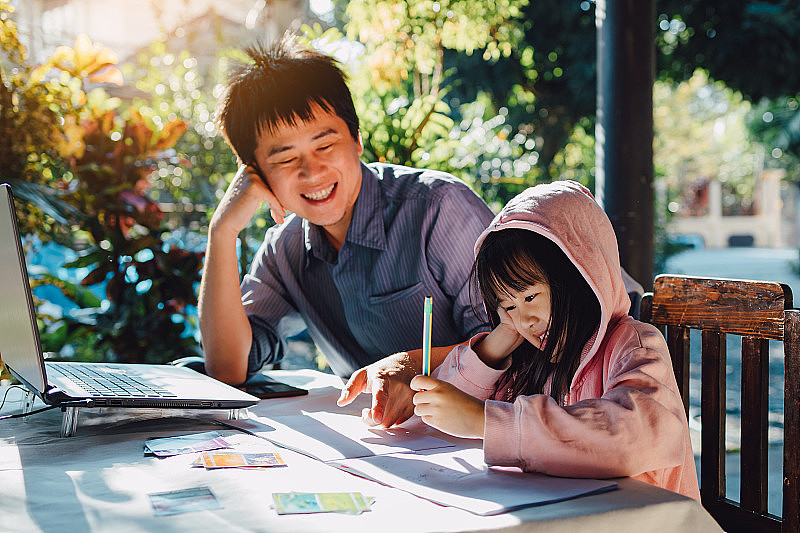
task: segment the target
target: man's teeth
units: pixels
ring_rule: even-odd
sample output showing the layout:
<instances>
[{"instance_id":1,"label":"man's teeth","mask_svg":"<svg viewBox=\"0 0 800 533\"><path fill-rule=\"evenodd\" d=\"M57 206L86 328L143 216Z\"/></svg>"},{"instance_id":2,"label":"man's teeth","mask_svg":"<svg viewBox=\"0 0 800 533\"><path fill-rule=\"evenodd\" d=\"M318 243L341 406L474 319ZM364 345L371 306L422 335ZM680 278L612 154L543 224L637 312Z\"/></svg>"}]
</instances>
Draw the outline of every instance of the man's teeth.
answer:
<instances>
[{"instance_id":1,"label":"man's teeth","mask_svg":"<svg viewBox=\"0 0 800 533\"><path fill-rule=\"evenodd\" d=\"M318 191L314 193L310 193L303 195L308 199L316 201L322 200L328 197L334 189L335 185L331 185L331 186L323 190Z\"/></svg>"}]
</instances>

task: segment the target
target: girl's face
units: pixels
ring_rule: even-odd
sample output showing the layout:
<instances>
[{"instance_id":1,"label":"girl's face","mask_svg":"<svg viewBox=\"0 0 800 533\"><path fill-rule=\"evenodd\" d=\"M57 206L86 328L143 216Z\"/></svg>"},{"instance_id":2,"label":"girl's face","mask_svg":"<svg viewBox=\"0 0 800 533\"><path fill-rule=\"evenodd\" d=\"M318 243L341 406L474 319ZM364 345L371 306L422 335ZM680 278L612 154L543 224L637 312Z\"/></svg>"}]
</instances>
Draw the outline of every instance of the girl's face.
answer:
<instances>
[{"instance_id":1,"label":"girl's face","mask_svg":"<svg viewBox=\"0 0 800 533\"><path fill-rule=\"evenodd\" d=\"M542 283L535 283L520 291L508 288L507 293L502 294L500 300L499 307L508 313L518 333L535 347L544 346L550 324L551 308L551 301L549 285Z\"/></svg>"}]
</instances>

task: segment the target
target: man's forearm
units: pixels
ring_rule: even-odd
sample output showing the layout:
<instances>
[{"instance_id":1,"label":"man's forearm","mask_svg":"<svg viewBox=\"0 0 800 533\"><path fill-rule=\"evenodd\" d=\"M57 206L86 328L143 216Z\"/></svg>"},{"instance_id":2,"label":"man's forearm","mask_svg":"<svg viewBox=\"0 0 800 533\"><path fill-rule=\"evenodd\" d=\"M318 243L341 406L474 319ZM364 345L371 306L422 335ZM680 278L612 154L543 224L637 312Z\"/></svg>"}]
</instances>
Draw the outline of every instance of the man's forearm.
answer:
<instances>
[{"instance_id":1,"label":"man's forearm","mask_svg":"<svg viewBox=\"0 0 800 533\"><path fill-rule=\"evenodd\" d=\"M247 359L252 340L252 332L242 304L236 250L236 235L216 233L211 230L209 235L198 305L199 322L204 350L206 371L211 376L224 382L235 385L242 383L246 379Z\"/></svg>"}]
</instances>

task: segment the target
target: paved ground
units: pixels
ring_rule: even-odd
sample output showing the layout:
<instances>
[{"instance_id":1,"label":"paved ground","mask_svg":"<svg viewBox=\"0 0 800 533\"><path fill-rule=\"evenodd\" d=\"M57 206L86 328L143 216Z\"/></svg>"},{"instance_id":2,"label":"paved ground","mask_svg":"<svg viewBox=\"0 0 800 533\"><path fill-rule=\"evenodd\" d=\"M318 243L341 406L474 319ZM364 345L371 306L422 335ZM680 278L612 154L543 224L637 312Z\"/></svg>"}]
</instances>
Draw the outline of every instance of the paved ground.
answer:
<instances>
[{"instance_id":1,"label":"paved ground","mask_svg":"<svg viewBox=\"0 0 800 533\"><path fill-rule=\"evenodd\" d=\"M723 249L692 249L673 256L667 262L665 272L672 273L774 281L778 281L788 284L800 300L800 277L796 271L799 257L797 248L725 248Z\"/></svg>"}]
</instances>

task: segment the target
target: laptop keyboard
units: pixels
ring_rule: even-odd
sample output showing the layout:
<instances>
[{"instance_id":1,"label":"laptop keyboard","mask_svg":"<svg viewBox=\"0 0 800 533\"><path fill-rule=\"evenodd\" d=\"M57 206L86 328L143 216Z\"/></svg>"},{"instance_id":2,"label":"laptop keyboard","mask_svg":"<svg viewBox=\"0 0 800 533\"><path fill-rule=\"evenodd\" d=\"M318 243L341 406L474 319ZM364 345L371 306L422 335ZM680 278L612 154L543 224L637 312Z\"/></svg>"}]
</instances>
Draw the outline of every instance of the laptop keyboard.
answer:
<instances>
[{"instance_id":1,"label":"laptop keyboard","mask_svg":"<svg viewBox=\"0 0 800 533\"><path fill-rule=\"evenodd\" d=\"M97 397L115 396L124 397L161 397L172 398L177 396L166 389L151 386L139 380L135 377L122 373L110 371L103 368L93 368L98 365L87 365L72 364L68 365L48 365L48 371L54 370L85 390L90 396Z\"/></svg>"}]
</instances>

